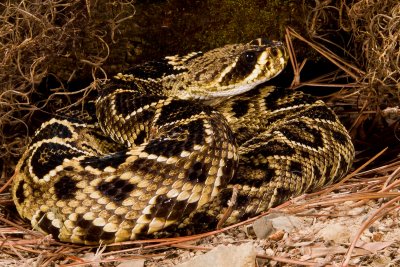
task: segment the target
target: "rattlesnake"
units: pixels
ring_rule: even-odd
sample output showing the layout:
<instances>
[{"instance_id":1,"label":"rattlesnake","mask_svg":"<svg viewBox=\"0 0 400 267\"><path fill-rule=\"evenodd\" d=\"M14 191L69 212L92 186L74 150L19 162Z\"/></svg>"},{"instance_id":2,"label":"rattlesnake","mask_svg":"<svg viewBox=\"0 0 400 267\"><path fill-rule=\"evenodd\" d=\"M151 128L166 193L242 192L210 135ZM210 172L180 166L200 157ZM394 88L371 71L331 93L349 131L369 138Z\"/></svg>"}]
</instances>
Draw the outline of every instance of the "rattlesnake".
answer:
<instances>
[{"instance_id":1,"label":"rattlesnake","mask_svg":"<svg viewBox=\"0 0 400 267\"><path fill-rule=\"evenodd\" d=\"M300 92L262 84L280 73L287 63L287 51L282 43L256 39L249 43L228 45L205 53L195 52L182 57L174 56L136 66L115 76L99 88L99 96L95 104L97 122L93 123L72 117L56 116L41 125L16 167L12 189L13 200L21 217L29 220L34 228L52 235L57 240L76 243L91 244L117 242L155 235L159 232L201 231L213 228L227 210L227 203L235 189L237 200L224 224L230 224L257 214L291 197L336 181L346 173L354 157L354 149L348 134L334 113L323 102Z\"/></svg>"}]
</instances>

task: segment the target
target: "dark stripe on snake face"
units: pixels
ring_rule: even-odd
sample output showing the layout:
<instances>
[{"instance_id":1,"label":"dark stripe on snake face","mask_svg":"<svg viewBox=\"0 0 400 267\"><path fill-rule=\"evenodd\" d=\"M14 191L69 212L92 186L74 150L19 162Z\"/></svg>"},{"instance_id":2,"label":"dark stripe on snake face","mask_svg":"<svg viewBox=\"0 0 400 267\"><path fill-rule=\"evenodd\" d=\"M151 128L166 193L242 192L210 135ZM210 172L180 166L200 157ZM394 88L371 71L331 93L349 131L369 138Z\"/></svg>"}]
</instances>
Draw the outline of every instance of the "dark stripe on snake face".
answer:
<instances>
[{"instance_id":1,"label":"dark stripe on snake face","mask_svg":"<svg viewBox=\"0 0 400 267\"><path fill-rule=\"evenodd\" d=\"M156 120L156 125L164 125L173 122L190 118L194 115L200 114L202 111L206 114L211 114L212 109L210 107L196 103L192 101L184 100L180 100L172 100L169 104L164 106L157 121Z\"/></svg>"},{"instance_id":2,"label":"dark stripe on snake face","mask_svg":"<svg viewBox=\"0 0 400 267\"><path fill-rule=\"evenodd\" d=\"M137 187L133 184L129 183L129 181L118 178L115 178L109 182L102 181L96 188L99 191L105 196L111 199L113 202L120 203L124 200L129 197L129 194Z\"/></svg>"},{"instance_id":3,"label":"dark stripe on snake face","mask_svg":"<svg viewBox=\"0 0 400 267\"><path fill-rule=\"evenodd\" d=\"M166 157L179 156L182 151L191 151L194 145L203 145L205 141L203 120L195 120L183 125L179 125L175 126L169 131L168 136L163 136L157 139L149 141L144 150L146 153L150 154L161 155Z\"/></svg>"},{"instance_id":4,"label":"dark stripe on snake face","mask_svg":"<svg viewBox=\"0 0 400 267\"><path fill-rule=\"evenodd\" d=\"M128 156L125 151L121 151L123 152L119 152L100 157L92 156L94 157L88 157L84 159L80 162L82 167L85 167L90 166L97 169L102 170L103 170L107 167L112 167L116 169L120 165L125 162L125 161Z\"/></svg>"},{"instance_id":5,"label":"dark stripe on snake face","mask_svg":"<svg viewBox=\"0 0 400 267\"><path fill-rule=\"evenodd\" d=\"M33 173L40 179L42 179L44 175L48 174L52 170L63 163L64 159L69 159L83 155L83 153L77 150L75 150L67 146L62 144L52 143L43 143L35 152L32 157L31 161L31 165L33 169Z\"/></svg>"},{"instance_id":6,"label":"dark stripe on snake face","mask_svg":"<svg viewBox=\"0 0 400 267\"><path fill-rule=\"evenodd\" d=\"M66 138L70 138L72 137L72 133L67 126L57 122L53 122L53 123L47 125L36 134L33 138L31 142L33 144L41 140L48 139L55 137L58 137L63 139Z\"/></svg>"},{"instance_id":7,"label":"dark stripe on snake face","mask_svg":"<svg viewBox=\"0 0 400 267\"><path fill-rule=\"evenodd\" d=\"M72 199L75 195L77 188L76 184L77 182L70 177L65 175L66 176L62 176L54 185L55 193L57 199L67 200L68 199Z\"/></svg>"},{"instance_id":8,"label":"dark stripe on snake face","mask_svg":"<svg viewBox=\"0 0 400 267\"><path fill-rule=\"evenodd\" d=\"M247 51L241 54L238 59L234 67L222 78L221 85L228 85L233 83L234 82L242 80L253 72L254 68L254 67L257 63L258 57L262 51L252 50L251 51Z\"/></svg>"}]
</instances>

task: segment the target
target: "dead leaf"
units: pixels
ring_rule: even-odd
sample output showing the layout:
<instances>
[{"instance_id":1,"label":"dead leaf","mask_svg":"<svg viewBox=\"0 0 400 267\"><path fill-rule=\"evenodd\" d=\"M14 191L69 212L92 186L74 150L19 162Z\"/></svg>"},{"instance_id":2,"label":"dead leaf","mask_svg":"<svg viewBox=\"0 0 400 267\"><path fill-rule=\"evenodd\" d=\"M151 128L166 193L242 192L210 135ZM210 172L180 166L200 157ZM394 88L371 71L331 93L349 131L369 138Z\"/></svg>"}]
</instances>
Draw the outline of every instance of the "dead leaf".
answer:
<instances>
[{"instance_id":1,"label":"dead leaf","mask_svg":"<svg viewBox=\"0 0 400 267\"><path fill-rule=\"evenodd\" d=\"M367 242L359 241L356 243L356 247L364 249L369 251L373 253L377 253L376 252L385 248L389 246L393 243L393 241L381 242Z\"/></svg>"}]
</instances>

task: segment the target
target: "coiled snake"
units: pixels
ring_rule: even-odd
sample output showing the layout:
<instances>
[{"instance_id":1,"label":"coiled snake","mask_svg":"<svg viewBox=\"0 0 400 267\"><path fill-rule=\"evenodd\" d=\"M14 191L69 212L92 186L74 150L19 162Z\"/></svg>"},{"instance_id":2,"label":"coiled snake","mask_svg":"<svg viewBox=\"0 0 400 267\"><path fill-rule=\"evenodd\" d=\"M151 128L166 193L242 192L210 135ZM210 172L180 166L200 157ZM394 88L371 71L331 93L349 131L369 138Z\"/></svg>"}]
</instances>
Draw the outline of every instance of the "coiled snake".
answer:
<instances>
[{"instance_id":1,"label":"coiled snake","mask_svg":"<svg viewBox=\"0 0 400 267\"><path fill-rule=\"evenodd\" d=\"M191 53L183 57L173 56L140 65L117 75L100 88L96 105L97 124L59 115L44 123L35 135L16 167L12 189L13 200L21 217L29 220L34 228L49 234L61 241L88 244L106 243L137 239L164 231L180 231L185 228L195 232L214 227L225 212L234 187L238 194L234 209L225 223L230 224L257 214L291 197L336 181L346 173L354 157L354 149L349 136L337 117L323 102L303 93L261 84L280 73L287 63L287 53L282 43L256 39L249 43L228 45L205 53Z\"/></svg>"}]
</instances>

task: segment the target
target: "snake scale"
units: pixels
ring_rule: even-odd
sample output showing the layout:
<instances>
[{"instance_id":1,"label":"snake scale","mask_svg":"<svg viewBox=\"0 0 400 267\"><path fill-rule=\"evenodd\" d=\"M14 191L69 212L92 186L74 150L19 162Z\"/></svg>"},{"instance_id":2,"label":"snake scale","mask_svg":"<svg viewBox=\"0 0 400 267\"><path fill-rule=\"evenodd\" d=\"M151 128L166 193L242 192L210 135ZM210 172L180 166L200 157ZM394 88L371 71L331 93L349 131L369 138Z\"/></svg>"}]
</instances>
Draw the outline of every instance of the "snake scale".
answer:
<instances>
[{"instance_id":1,"label":"snake scale","mask_svg":"<svg viewBox=\"0 0 400 267\"><path fill-rule=\"evenodd\" d=\"M59 241L93 245L132 240L149 236L157 237L157 233L186 231L192 233L214 228L227 211L232 194L237 194L232 211L226 219L225 226L260 213L292 197L321 187L338 180L348 171L354 156L354 149L348 133L331 109L321 101L300 92L262 84L279 74L287 63L287 51L282 43L259 38L248 43L227 45L205 53L197 52L182 56L173 56L145 63L118 74L100 87L93 114L97 122L70 117L56 116L42 124L18 163L13 177L12 196L20 216L30 221L33 228L49 234Z\"/></svg>"}]
</instances>

